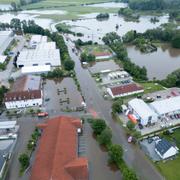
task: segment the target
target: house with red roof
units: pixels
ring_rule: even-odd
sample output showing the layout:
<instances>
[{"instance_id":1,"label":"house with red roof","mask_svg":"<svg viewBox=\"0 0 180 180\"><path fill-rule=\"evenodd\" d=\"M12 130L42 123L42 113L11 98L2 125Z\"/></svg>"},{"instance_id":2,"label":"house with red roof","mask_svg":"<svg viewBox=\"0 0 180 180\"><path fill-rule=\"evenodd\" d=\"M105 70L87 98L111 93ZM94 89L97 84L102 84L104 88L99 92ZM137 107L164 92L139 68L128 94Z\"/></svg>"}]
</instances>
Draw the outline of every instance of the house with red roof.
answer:
<instances>
[{"instance_id":1,"label":"house with red roof","mask_svg":"<svg viewBox=\"0 0 180 180\"><path fill-rule=\"evenodd\" d=\"M130 83L130 84L115 86L116 87L111 87L107 88L107 91L112 98L121 97L123 97L131 95L140 93L144 92L143 86L142 88L140 85L139 85L135 83Z\"/></svg>"},{"instance_id":2,"label":"house with red roof","mask_svg":"<svg viewBox=\"0 0 180 180\"><path fill-rule=\"evenodd\" d=\"M30 179L33 180L88 180L88 162L87 158L78 156L78 132L79 128L83 128L80 120L75 118L63 116L59 116L48 120L46 123L40 124L38 126L42 131L41 139L40 140L36 155L35 160L32 167L32 171Z\"/></svg>"}]
</instances>

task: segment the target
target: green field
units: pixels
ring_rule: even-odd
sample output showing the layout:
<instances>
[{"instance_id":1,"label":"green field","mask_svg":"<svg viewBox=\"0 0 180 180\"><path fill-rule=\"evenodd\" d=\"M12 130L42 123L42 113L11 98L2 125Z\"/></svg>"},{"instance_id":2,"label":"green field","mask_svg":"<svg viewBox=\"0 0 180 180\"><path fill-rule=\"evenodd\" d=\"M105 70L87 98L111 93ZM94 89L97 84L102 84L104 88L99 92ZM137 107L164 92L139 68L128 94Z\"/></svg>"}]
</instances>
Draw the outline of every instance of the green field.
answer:
<instances>
[{"instance_id":1,"label":"green field","mask_svg":"<svg viewBox=\"0 0 180 180\"><path fill-rule=\"evenodd\" d=\"M180 178L180 171L178 170L180 166L180 155L178 155L178 157L174 160L167 160L169 161L162 163L164 162L160 162L156 164L157 167L164 177L168 180L179 180ZM172 135L165 136L163 136L167 139L171 141L173 141L173 138L176 139L176 144L179 149L180 149L180 129L176 129Z\"/></svg>"},{"instance_id":2,"label":"green field","mask_svg":"<svg viewBox=\"0 0 180 180\"><path fill-rule=\"evenodd\" d=\"M13 2L19 3L19 0L0 0L0 4L11 4L9 3Z\"/></svg>"},{"instance_id":3,"label":"green field","mask_svg":"<svg viewBox=\"0 0 180 180\"><path fill-rule=\"evenodd\" d=\"M165 90L165 88L161 85L157 83L150 82L147 82L143 83L138 83L144 87L144 92L145 94L154 92L162 90Z\"/></svg>"},{"instance_id":4,"label":"green field","mask_svg":"<svg viewBox=\"0 0 180 180\"><path fill-rule=\"evenodd\" d=\"M88 54L102 53L105 52L112 53L108 46L104 45L86 45L88 46L83 46L82 49L82 51Z\"/></svg>"},{"instance_id":5,"label":"green field","mask_svg":"<svg viewBox=\"0 0 180 180\"><path fill-rule=\"evenodd\" d=\"M71 6L75 5L77 6L82 4L93 3L106 2L110 2L110 0L46 0L36 3L31 4L26 6L26 8L45 8L49 7L47 8L51 7L55 8L65 6ZM4 1L6 0L1 0L3 1ZM2 1L0 0L0 2Z\"/></svg>"}]
</instances>

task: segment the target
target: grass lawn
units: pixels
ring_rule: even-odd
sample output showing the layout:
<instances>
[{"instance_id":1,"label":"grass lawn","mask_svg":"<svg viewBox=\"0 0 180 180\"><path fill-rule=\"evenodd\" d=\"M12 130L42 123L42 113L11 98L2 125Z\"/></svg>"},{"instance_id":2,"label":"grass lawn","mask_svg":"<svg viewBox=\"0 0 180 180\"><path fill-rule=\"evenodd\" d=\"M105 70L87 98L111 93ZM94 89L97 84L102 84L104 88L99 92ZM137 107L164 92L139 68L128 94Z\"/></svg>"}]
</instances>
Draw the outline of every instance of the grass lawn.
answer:
<instances>
[{"instance_id":1,"label":"grass lawn","mask_svg":"<svg viewBox=\"0 0 180 180\"><path fill-rule=\"evenodd\" d=\"M138 83L144 87L144 92L145 94L155 92L156 91L165 90L165 88L161 85L157 83L150 82L147 82L143 83Z\"/></svg>"},{"instance_id":2,"label":"grass lawn","mask_svg":"<svg viewBox=\"0 0 180 180\"><path fill-rule=\"evenodd\" d=\"M156 165L159 170L166 179L167 180L179 180L180 178L180 171L178 170L180 166L180 155L174 160L170 160L164 163L162 162L157 163Z\"/></svg>"},{"instance_id":3,"label":"grass lawn","mask_svg":"<svg viewBox=\"0 0 180 180\"><path fill-rule=\"evenodd\" d=\"M25 8L41 8L52 7L56 7L60 6L58 7L67 6L78 5L90 3L95 3L106 2L110 2L110 0L45 0L37 3L35 3L25 6ZM6 0L2 0L4 1ZM0 1L1 3L1 0Z\"/></svg>"},{"instance_id":4,"label":"grass lawn","mask_svg":"<svg viewBox=\"0 0 180 180\"><path fill-rule=\"evenodd\" d=\"M86 45L88 46L83 46L82 48L83 52L87 53L88 54L93 54L106 52L104 53L112 53L108 46L104 45Z\"/></svg>"},{"instance_id":5,"label":"grass lawn","mask_svg":"<svg viewBox=\"0 0 180 180\"><path fill-rule=\"evenodd\" d=\"M11 4L11 2L14 2L19 3L19 0L0 0L0 4Z\"/></svg>"}]
</instances>

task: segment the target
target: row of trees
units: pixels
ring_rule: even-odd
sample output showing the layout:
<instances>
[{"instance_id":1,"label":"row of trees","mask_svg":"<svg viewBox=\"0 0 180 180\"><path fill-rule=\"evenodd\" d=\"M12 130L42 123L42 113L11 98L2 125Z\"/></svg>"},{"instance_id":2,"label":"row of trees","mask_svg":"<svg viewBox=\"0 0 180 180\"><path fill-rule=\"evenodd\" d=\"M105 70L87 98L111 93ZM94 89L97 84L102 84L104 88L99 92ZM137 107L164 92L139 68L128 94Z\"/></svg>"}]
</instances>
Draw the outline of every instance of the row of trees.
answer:
<instances>
[{"instance_id":1,"label":"row of trees","mask_svg":"<svg viewBox=\"0 0 180 180\"><path fill-rule=\"evenodd\" d=\"M172 47L176 48L180 48L180 30L170 26L171 25L165 24L164 27L159 27L155 29L150 29L143 33L137 33L136 31L132 31L132 30L128 32L122 37L123 41L123 42L128 43L133 43L137 44L140 40L140 44L142 44L147 41L149 41L150 42L159 40L157 41L167 42L171 43Z\"/></svg>"},{"instance_id":2,"label":"row of trees","mask_svg":"<svg viewBox=\"0 0 180 180\"><path fill-rule=\"evenodd\" d=\"M8 90L5 86L1 86L0 89L0 106L2 106L4 95Z\"/></svg>"},{"instance_id":3,"label":"row of trees","mask_svg":"<svg viewBox=\"0 0 180 180\"><path fill-rule=\"evenodd\" d=\"M97 15L96 18L97 19L99 20L104 19L108 19L109 18L109 14L107 13L101 13Z\"/></svg>"},{"instance_id":4,"label":"row of trees","mask_svg":"<svg viewBox=\"0 0 180 180\"><path fill-rule=\"evenodd\" d=\"M113 144L111 138L112 140L112 132L110 128L108 127L103 119L91 119L90 122L91 122L91 126L93 130L93 132L97 138L99 144L105 146L107 149L109 158L108 162L117 166L121 171L123 178L123 180L138 180L137 176L136 175L133 170L129 169L125 163L123 159L123 148L118 144Z\"/></svg>"},{"instance_id":5,"label":"row of trees","mask_svg":"<svg viewBox=\"0 0 180 180\"><path fill-rule=\"evenodd\" d=\"M117 57L117 61L121 61L123 64L124 69L132 75L135 79L142 80L147 80L147 71L145 67L142 67L142 68L135 64L131 62L131 61L128 56L127 50L122 41L121 42L121 38L117 33L113 32L110 32L112 33L107 33L103 38L104 43L109 46L115 52Z\"/></svg>"},{"instance_id":6,"label":"row of trees","mask_svg":"<svg viewBox=\"0 0 180 180\"><path fill-rule=\"evenodd\" d=\"M96 61L95 60L95 56L92 54L88 54L84 52L82 53L80 59L81 57L81 62L88 62L88 63Z\"/></svg>"}]
</instances>

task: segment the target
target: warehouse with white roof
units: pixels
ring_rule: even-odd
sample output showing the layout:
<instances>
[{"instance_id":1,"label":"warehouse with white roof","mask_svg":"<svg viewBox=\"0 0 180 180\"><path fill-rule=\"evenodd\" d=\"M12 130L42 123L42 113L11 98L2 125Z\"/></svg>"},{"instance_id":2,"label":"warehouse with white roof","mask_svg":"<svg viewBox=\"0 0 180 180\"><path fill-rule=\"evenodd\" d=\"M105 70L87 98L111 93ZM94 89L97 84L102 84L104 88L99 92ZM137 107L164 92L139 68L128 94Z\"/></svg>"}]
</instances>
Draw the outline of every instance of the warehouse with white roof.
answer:
<instances>
[{"instance_id":1,"label":"warehouse with white roof","mask_svg":"<svg viewBox=\"0 0 180 180\"><path fill-rule=\"evenodd\" d=\"M147 125L149 123L153 123L157 122L158 116L143 100L135 98L135 99L132 100L128 102L128 105L129 109L136 117L142 125Z\"/></svg>"},{"instance_id":2,"label":"warehouse with white roof","mask_svg":"<svg viewBox=\"0 0 180 180\"><path fill-rule=\"evenodd\" d=\"M60 58L60 54L59 49L39 49L35 50L27 50L21 51L17 60L17 65L18 67L33 66L47 65L56 66L60 66L61 64Z\"/></svg>"},{"instance_id":3,"label":"warehouse with white roof","mask_svg":"<svg viewBox=\"0 0 180 180\"><path fill-rule=\"evenodd\" d=\"M47 36L37 35L32 35L31 39L29 43L30 48L36 49L34 48L36 48L38 44L42 43L47 42Z\"/></svg>"},{"instance_id":4,"label":"warehouse with white roof","mask_svg":"<svg viewBox=\"0 0 180 180\"><path fill-rule=\"evenodd\" d=\"M158 101L157 101L150 103L150 105L154 110L157 114L162 116L163 115L169 114L173 113L180 112L180 96L175 96L177 97L173 97L166 99Z\"/></svg>"}]
</instances>

